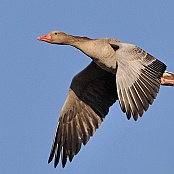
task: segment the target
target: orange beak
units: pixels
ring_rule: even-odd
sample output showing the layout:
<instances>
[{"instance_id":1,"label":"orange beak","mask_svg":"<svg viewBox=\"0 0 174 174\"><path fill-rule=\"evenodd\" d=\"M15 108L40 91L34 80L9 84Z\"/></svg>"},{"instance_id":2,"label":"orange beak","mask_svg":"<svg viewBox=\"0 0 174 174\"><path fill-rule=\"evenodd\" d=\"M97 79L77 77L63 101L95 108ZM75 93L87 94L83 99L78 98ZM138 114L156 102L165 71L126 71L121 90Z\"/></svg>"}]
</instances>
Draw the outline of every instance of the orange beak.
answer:
<instances>
[{"instance_id":1,"label":"orange beak","mask_svg":"<svg viewBox=\"0 0 174 174\"><path fill-rule=\"evenodd\" d=\"M51 35L50 34L50 33L43 36L40 36L36 39L38 40L47 42L51 42Z\"/></svg>"}]
</instances>

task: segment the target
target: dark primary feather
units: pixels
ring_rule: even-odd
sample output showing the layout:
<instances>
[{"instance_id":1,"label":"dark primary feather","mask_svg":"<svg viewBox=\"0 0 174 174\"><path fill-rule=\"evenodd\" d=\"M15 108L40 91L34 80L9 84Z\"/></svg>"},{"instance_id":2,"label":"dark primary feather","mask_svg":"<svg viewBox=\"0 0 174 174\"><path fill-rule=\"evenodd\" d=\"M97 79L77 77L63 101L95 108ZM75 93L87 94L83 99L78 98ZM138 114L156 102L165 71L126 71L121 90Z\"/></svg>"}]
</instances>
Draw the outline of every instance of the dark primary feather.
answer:
<instances>
[{"instance_id":1,"label":"dark primary feather","mask_svg":"<svg viewBox=\"0 0 174 174\"><path fill-rule=\"evenodd\" d=\"M68 96L65 102L60 115L57 126L51 151L50 156L48 162L51 162L53 158L55 158L54 165L56 167L59 161L60 155L61 153L62 163L63 168L67 161L67 157L71 162L75 154L76 155L79 151L83 142L84 146L89 141L90 137L94 134L96 130L100 125L109 111L109 107L117 100L117 96L115 79L115 75L108 72L104 70L99 67L93 62L82 71L73 78L68 94Z\"/></svg>"}]
</instances>

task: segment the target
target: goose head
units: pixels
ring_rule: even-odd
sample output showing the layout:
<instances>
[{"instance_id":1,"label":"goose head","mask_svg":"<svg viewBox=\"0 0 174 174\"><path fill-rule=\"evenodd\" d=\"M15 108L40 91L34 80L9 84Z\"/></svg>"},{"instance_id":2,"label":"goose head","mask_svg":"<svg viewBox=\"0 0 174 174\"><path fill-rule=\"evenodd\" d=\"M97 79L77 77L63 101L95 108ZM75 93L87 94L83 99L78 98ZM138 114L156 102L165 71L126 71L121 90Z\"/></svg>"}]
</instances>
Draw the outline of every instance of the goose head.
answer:
<instances>
[{"instance_id":1,"label":"goose head","mask_svg":"<svg viewBox=\"0 0 174 174\"><path fill-rule=\"evenodd\" d=\"M67 42L69 34L68 36L66 33L59 31L53 31L47 34L42 36L40 36L37 38L38 40L47 42L53 44L65 44Z\"/></svg>"}]
</instances>

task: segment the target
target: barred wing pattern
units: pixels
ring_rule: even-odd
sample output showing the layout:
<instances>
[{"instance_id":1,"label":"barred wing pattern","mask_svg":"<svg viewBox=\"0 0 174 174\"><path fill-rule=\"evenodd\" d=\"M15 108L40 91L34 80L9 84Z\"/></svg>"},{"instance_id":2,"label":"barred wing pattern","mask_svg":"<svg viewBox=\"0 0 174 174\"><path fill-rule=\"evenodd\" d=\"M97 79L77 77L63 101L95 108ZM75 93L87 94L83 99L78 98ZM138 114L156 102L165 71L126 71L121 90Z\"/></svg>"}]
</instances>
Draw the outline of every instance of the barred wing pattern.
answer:
<instances>
[{"instance_id":1,"label":"barred wing pattern","mask_svg":"<svg viewBox=\"0 0 174 174\"><path fill-rule=\"evenodd\" d=\"M81 144L86 145L90 138L94 134L96 130L100 125L109 111L109 107L117 100L117 96L115 79L115 75L108 72L104 70L99 67L93 62L91 64L73 78L68 94L67 98L62 109L58 122L50 155L48 162L51 162L53 158L55 158L54 163L55 168L59 162L60 155L61 153L62 165L64 167L67 161L67 157L72 162L73 157L78 153L81 147Z\"/></svg>"},{"instance_id":2,"label":"barred wing pattern","mask_svg":"<svg viewBox=\"0 0 174 174\"><path fill-rule=\"evenodd\" d=\"M166 65L149 54L140 48L132 44L122 43L110 43L114 48L119 45L119 48L116 52L116 60L117 64L116 81L117 91L120 104L122 111L126 113L128 120L133 116L134 120L138 120L138 115L142 116L144 111L147 111L149 104L151 105L156 97L160 87L160 79L166 68Z\"/></svg>"}]
</instances>

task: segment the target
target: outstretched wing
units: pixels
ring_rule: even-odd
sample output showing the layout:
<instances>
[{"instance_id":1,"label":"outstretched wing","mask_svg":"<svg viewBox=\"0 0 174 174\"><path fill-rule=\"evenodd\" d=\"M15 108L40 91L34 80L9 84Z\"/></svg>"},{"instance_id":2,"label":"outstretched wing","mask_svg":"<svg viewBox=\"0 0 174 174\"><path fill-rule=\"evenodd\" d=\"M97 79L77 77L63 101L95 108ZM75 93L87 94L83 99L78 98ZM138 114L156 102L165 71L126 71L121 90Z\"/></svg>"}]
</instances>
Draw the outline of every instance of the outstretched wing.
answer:
<instances>
[{"instance_id":1,"label":"outstretched wing","mask_svg":"<svg viewBox=\"0 0 174 174\"><path fill-rule=\"evenodd\" d=\"M63 168L67 161L67 156L71 162L73 158L79 151L82 143L85 145L93 135L98 127L99 127L104 118L107 114L111 105L117 100L117 96L115 79L115 75L103 70L97 66L93 61L82 71L73 78L68 94L68 96L61 111L57 126L51 151L50 156L48 162L51 162L53 158L55 158L54 165L56 167L59 161L60 155L61 153L62 163Z\"/></svg>"},{"instance_id":2,"label":"outstretched wing","mask_svg":"<svg viewBox=\"0 0 174 174\"><path fill-rule=\"evenodd\" d=\"M110 43L113 48L117 48L116 53L117 70L116 75L116 83L118 96L120 104L122 111L126 113L128 120L133 115L134 120L138 120L138 115L142 116L143 112L147 110L150 104L152 104L154 99L155 99L160 87L160 79L162 75L166 68L166 65L149 54L140 48L132 44L123 43L119 42Z\"/></svg>"}]
</instances>

